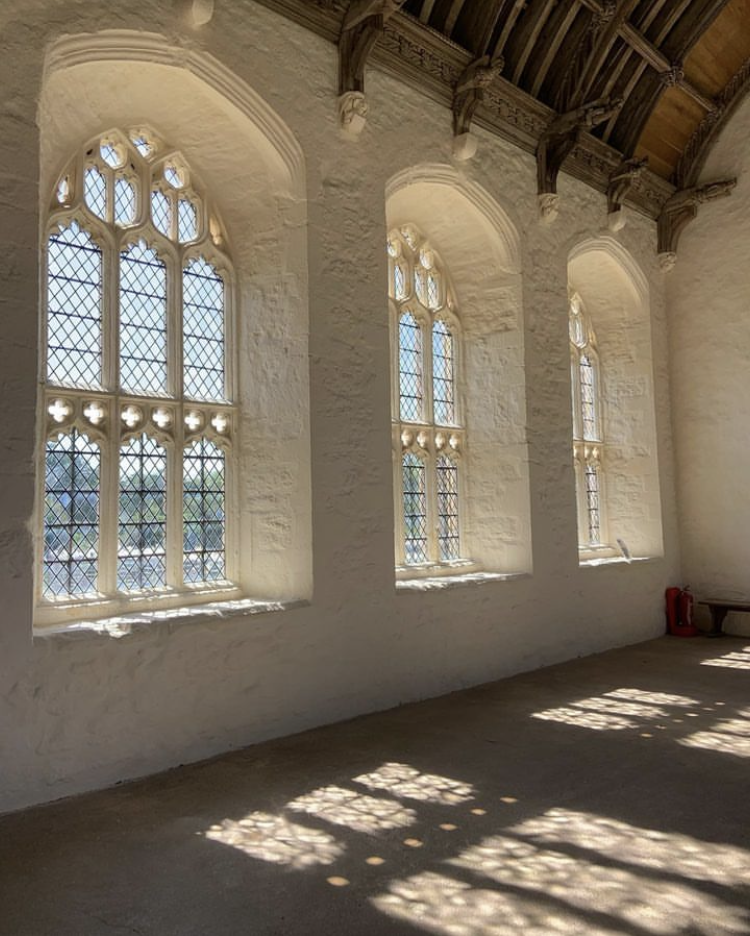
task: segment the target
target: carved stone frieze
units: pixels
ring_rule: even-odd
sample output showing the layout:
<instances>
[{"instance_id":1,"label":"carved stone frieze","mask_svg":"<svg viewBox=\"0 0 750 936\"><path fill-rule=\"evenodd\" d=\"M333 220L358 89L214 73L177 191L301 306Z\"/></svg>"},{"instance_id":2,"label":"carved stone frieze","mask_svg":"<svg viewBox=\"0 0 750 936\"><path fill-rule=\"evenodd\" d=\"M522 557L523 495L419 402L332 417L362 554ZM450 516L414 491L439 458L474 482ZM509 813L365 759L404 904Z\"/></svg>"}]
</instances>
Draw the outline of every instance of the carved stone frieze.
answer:
<instances>
[{"instance_id":1,"label":"carved stone frieze","mask_svg":"<svg viewBox=\"0 0 750 936\"><path fill-rule=\"evenodd\" d=\"M610 177L607 194L608 227L614 232L622 229L626 223L624 207L625 198L633 186L637 184L647 164L647 158L634 158L623 160Z\"/></svg>"},{"instance_id":2,"label":"carved stone frieze","mask_svg":"<svg viewBox=\"0 0 750 936\"><path fill-rule=\"evenodd\" d=\"M452 105L454 138L454 155L461 159L472 158L476 149L476 143L471 134L471 124L477 107L484 99L487 90L503 69L503 58L493 59L489 56L484 56L471 62L459 78L455 88Z\"/></svg>"},{"instance_id":3,"label":"carved stone frieze","mask_svg":"<svg viewBox=\"0 0 750 936\"><path fill-rule=\"evenodd\" d=\"M386 22L368 61L394 77L416 88L430 99L452 109L456 85L472 60L467 51L439 33L425 29L419 21L402 13L397 13ZM473 114L472 125L482 127L532 154L536 153L539 141L555 114L552 109L500 76L485 91ZM565 162L565 172L606 194L610 176L622 160L622 154L583 130ZM331 41L338 42L348 4L342 0L256 0L264 5L311 29ZM646 168L638 186L631 189L626 200L639 212L656 220L664 203L674 190L673 186Z\"/></svg>"},{"instance_id":4,"label":"carved stone frieze","mask_svg":"<svg viewBox=\"0 0 750 936\"><path fill-rule=\"evenodd\" d=\"M537 175L538 195L556 194L557 190L557 177L564 161L572 152L578 142L582 131L591 129L610 118L614 113L618 112L623 103L620 99L610 100L605 98L598 99L566 113L554 116L540 138L537 150ZM548 210L542 217L548 221L554 217Z\"/></svg>"}]
</instances>

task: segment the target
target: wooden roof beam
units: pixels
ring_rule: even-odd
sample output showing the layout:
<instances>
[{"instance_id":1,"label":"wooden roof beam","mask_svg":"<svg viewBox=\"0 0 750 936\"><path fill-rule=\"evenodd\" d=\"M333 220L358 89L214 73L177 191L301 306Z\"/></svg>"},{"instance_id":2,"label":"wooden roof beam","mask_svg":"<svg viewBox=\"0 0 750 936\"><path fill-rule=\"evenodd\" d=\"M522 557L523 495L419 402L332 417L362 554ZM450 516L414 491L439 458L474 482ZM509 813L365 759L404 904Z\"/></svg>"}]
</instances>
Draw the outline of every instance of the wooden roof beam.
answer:
<instances>
[{"instance_id":1,"label":"wooden roof beam","mask_svg":"<svg viewBox=\"0 0 750 936\"><path fill-rule=\"evenodd\" d=\"M520 29L524 32L523 41L520 51L511 79L514 84L519 84L521 76L536 43L540 33L550 14L557 0L544 0L533 21L527 21L526 17Z\"/></svg>"},{"instance_id":2,"label":"wooden roof beam","mask_svg":"<svg viewBox=\"0 0 750 936\"><path fill-rule=\"evenodd\" d=\"M617 31L620 37L649 65L659 74L664 76L667 83L676 84L708 112L715 109L715 104L713 100L702 92L685 78L681 66L677 63L673 63L635 27L631 23L624 21L619 24ZM602 13L603 8L599 0L579 0L585 6L595 12Z\"/></svg>"}]
</instances>

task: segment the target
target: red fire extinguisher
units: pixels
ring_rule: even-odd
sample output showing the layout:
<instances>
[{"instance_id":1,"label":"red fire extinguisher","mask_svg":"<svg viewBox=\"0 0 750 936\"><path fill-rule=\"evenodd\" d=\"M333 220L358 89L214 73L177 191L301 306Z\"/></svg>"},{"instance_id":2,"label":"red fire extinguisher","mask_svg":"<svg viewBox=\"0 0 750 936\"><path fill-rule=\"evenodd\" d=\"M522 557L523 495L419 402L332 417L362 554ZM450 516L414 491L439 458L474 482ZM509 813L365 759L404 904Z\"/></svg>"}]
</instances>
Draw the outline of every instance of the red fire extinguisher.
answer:
<instances>
[{"instance_id":1,"label":"red fire extinguisher","mask_svg":"<svg viewBox=\"0 0 750 936\"><path fill-rule=\"evenodd\" d=\"M665 592L666 606L667 632L673 634L680 621L680 599L681 589L676 587L668 587Z\"/></svg>"},{"instance_id":2,"label":"red fire extinguisher","mask_svg":"<svg viewBox=\"0 0 750 936\"><path fill-rule=\"evenodd\" d=\"M665 596L666 602L667 632L675 636L689 637L698 635L698 630L693 623L693 610L694 598L689 588L682 589L674 587L666 588Z\"/></svg>"},{"instance_id":3,"label":"red fire extinguisher","mask_svg":"<svg viewBox=\"0 0 750 936\"><path fill-rule=\"evenodd\" d=\"M688 586L680 592L679 603L679 611L680 623L683 628L688 627L693 629L693 610L694 598Z\"/></svg>"}]
</instances>

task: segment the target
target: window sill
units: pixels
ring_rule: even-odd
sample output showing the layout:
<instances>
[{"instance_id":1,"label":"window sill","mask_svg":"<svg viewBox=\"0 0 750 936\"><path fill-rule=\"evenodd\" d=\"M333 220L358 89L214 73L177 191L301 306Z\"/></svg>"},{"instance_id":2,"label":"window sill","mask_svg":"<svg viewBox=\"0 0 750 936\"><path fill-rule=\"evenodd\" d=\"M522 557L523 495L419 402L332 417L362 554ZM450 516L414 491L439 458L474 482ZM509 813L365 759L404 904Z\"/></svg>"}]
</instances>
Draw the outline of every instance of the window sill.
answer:
<instances>
[{"instance_id":1,"label":"window sill","mask_svg":"<svg viewBox=\"0 0 750 936\"><path fill-rule=\"evenodd\" d=\"M611 556L579 558L579 567L584 568L590 568L602 566L624 566L658 561L661 557L655 556L634 557L626 558L621 555L615 555Z\"/></svg>"},{"instance_id":2,"label":"window sill","mask_svg":"<svg viewBox=\"0 0 750 936\"><path fill-rule=\"evenodd\" d=\"M436 591L453 588L509 581L530 577L530 573L525 572L509 573L475 572L457 573L400 579L396 581L396 593L421 592Z\"/></svg>"},{"instance_id":3,"label":"window sill","mask_svg":"<svg viewBox=\"0 0 750 936\"><path fill-rule=\"evenodd\" d=\"M248 598L238 598L230 600L222 600L203 604L156 610L132 612L99 619L68 621L34 627L34 640L50 637L82 638L94 636L104 636L118 639L133 635L139 632L153 631L155 626L164 625L169 631L185 625L213 623L233 619L248 617L252 615L289 610L309 606L309 601L302 599L267 600Z\"/></svg>"}]
</instances>

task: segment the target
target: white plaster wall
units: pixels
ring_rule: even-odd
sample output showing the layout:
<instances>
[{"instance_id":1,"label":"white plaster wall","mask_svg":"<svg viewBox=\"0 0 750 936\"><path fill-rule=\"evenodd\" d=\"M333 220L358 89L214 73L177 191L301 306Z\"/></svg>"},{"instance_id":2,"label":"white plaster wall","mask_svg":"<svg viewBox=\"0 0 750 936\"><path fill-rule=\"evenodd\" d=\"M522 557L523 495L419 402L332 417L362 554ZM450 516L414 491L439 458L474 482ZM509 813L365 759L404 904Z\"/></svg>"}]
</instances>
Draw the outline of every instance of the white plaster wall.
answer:
<instances>
[{"instance_id":1,"label":"white plaster wall","mask_svg":"<svg viewBox=\"0 0 750 936\"><path fill-rule=\"evenodd\" d=\"M750 100L745 101L722 133L702 173L701 182L736 177L739 182L730 197L702 205L680 240L677 265L669 282L674 424L679 483L680 523L683 548L683 577L698 595L750 600L750 448L748 432L750 421L750 215ZM726 631L750 635L750 622L745 615L731 614L725 624ZM705 621L706 611L698 609Z\"/></svg>"},{"instance_id":2,"label":"white plaster wall","mask_svg":"<svg viewBox=\"0 0 750 936\"><path fill-rule=\"evenodd\" d=\"M6 4L0 13L0 248L0 392L5 420L0 449L0 764L0 809L11 809L136 776L266 738L651 637L662 631L662 589L676 577L678 563L670 433L664 292L656 269L654 224L635 215L619 238L649 279L659 466L666 558L635 564L579 569L571 446L570 384L567 327L567 259L572 247L605 228L605 198L566 176L561 178L562 216L551 230L537 224L534 159L483 132L475 161L458 169L502 206L520 231L529 489L533 576L424 593L396 593L394 585L388 322L386 295L386 183L413 165L451 163L449 111L377 72L367 74L372 117L359 142L341 140L335 122L336 57L333 47L253 3L224 0L209 26L196 33L178 19L172 4L133 0L125 6L92 0L84 5L37 0L16 14ZM31 537L37 332L40 142L36 122L46 46L62 34L114 28L141 30L145 24L177 48L205 49L250 85L279 115L299 141L306 163L313 593L310 605L273 613L137 626L119 638L85 631L32 638Z\"/></svg>"}]
</instances>

